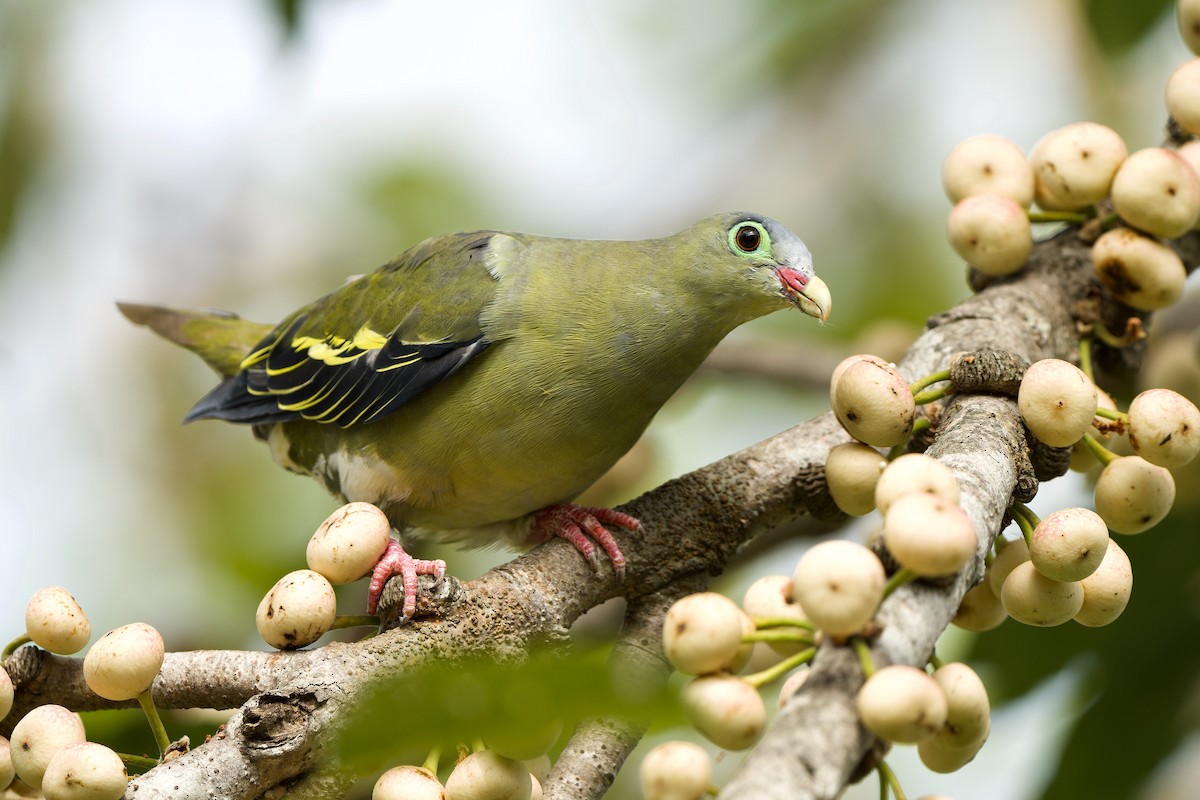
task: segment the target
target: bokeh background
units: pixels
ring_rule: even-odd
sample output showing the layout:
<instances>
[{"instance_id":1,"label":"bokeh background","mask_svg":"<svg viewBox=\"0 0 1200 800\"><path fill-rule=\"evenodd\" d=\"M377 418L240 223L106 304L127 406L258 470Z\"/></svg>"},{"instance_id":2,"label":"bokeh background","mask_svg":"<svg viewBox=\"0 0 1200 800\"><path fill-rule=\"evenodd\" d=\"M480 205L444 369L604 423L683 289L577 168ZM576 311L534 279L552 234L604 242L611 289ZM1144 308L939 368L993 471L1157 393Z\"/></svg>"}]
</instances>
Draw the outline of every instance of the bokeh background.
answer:
<instances>
[{"instance_id":1,"label":"bokeh background","mask_svg":"<svg viewBox=\"0 0 1200 800\"><path fill-rule=\"evenodd\" d=\"M279 471L246 431L211 422L179 427L184 412L214 381L201 362L125 322L113 305L119 299L226 308L268 322L430 235L486 227L582 238L635 238L667 234L713 212L743 208L769 213L805 238L836 301L830 325L783 313L745 327L732 342L823 369L845 354L867 350L896 358L927 316L967 296L963 266L944 242L940 162L956 141L977 132L1002 133L1027 149L1046 131L1085 118L1111 125L1136 149L1162 139L1162 82L1186 57L1167 0L1018 0L974 4L945 0L596 0L420 3L378 0L8 0L0 6L0 595L0 639L21 633L25 599L48 582L69 586L91 616L94 634L139 619L163 630L170 649L263 646L254 632L253 608L278 575L303 566L306 537L336 504L314 483ZM969 660L986 678L997 708L992 740L978 759L955 776L932 775L903 747L891 757L911 797L934 791L961 798L1194 797L1200 751L1194 732L1200 710L1197 480L1193 469L1173 518L1145 536L1124 540L1139 579L1130 610L1110 629L1031 630L1010 622L982 637L949 633L942 652ZM629 463L602 490L616 502L828 409L821 388L710 372L699 374L664 410ZM1193 343L1181 332L1154 353L1157 382L1200 396ZM805 541L790 541L746 559L717 585L736 598L757 575L790 571ZM132 751L153 748L136 714L88 715L93 738L113 737ZM1035 510L1088 501L1086 478L1074 474L1045 487ZM456 575L472 577L510 554L445 552ZM212 717L174 715L175 730L211 731ZM1197 325L1194 279L1188 310L1174 314L1180 331ZM346 587L340 601L350 613L362 606L362 587ZM611 796L635 796L629 768ZM878 796L872 779L848 797Z\"/></svg>"}]
</instances>

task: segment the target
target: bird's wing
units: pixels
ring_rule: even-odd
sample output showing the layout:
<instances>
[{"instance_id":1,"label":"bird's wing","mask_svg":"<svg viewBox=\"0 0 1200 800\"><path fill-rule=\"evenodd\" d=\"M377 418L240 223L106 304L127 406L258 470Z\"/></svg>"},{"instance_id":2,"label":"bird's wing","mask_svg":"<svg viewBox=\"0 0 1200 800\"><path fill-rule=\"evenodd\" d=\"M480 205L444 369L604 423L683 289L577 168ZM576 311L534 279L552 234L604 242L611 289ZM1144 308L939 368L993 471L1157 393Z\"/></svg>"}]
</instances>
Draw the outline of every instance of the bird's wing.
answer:
<instances>
[{"instance_id":1,"label":"bird's wing","mask_svg":"<svg viewBox=\"0 0 1200 800\"><path fill-rule=\"evenodd\" d=\"M491 344L481 329L480 314L496 293L496 280L483 261L492 232L478 232L429 239L377 271L353 281L288 317L250 351L240 370L199 401L186 419L214 418L253 425L302 419L346 427L373 422L391 413L464 366Z\"/></svg>"}]
</instances>

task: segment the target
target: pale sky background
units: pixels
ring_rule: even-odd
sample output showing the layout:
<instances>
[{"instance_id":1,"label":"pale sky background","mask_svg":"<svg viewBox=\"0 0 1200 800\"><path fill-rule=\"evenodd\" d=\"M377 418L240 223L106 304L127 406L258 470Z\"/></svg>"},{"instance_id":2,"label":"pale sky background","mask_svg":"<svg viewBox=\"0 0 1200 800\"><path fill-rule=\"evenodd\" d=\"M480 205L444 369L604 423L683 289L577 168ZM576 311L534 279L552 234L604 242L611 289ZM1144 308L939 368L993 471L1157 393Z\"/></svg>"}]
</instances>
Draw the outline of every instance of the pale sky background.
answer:
<instances>
[{"instance_id":1,"label":"pale sky background","mask_svg":"<svg viewBox=\"0 0 1200 800\"><path fill-rule=\"evenodd\" d=\"M252 318L275 319L331 286L316 270L341 253L355 256L345 274L370 270L393 254L355 249L387 227L348 190L379 162L419 154L477 186L488 218L461 223L584 238L636 238L666 234L718 209L751 208L779 218L813 244L818 272L837 285L835 316L871 287L855 274L856 242L843 232L871 221L845 218L851 205L838 196L846 172L875 175L882 193L910 206L936 241L947 205L940 188L940 161L957 140L977 132L1003 132L1027 150L1045 131L1098 113L1094 60L1074 26L1075 3L1026 0L984 4L934 0L898 3L879 24L889 35L832 82L839 92L813 107L758 102L730 115L722 95L752 94L748 26L761 23L738 3L617 0L582 2L317 2L291 49L281 53L278 28L260 4L234 0L96 0L58 3L42 99L57 122L51 168L26 211L0 276L1 362L6 391L0 394L0 544L8 569L0 590L0 628L6 641L21 632L23 603L41 584L65 584L85 603L95 633L138 619L171 633L179 609L203 609L208 587L181 582L170 565L189 551L170 535L177 509L155 491L146 418L181 417L187 408L158 409L166 348L116 314L115 298L232 307ZM977 762L954 776L933 776L903 747L893 758L911 798L935 791L962 798L1020 798L1037 784L1054 751L1063 693L1050 686L1043 695L995 717L993 740ZM818 398L797 406L792 395L764 391L748 396L715 392L657 422L672 474L706 463L825 410ZM1129 115L1110 123L1136 147L1157 143L1164 114L1158 86L1187 52L1166 28L1104 90ZM248 434L193 426L177 435L225 443ZM314 525L332 508L314 484L302 510ZM260 459L262 470L276 470L259 446L247 441L230 458ZM190 363L185 379L198 397L211 381L201 365ZM1079 486L1058 481L1044 502L1052 509ZM873 778L847 797L877 797ZM784 321L799 331L811 320ZM947 269L960 269L947 249Z\"/></svg>"}]
</instances>

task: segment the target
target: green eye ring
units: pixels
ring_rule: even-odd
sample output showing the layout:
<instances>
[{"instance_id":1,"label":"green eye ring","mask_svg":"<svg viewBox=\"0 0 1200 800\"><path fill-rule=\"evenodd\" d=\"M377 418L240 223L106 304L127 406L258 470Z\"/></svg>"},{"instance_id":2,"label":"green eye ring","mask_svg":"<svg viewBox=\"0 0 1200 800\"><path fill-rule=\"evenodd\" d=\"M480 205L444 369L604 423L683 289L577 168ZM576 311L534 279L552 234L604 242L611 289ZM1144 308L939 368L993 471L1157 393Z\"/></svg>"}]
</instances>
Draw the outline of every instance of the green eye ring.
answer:
<instances>
[{"instance_id":1,"label":"green eye ring","mask_svg":"<svg viewBox=\"0 0 1200 800\"><path fill-rule=\"evenodd\" d=\"M741 221L729 230L729 246L735 253L749 255L769 253L770 247L770 239L768 234L761 224L751 221Z\"/></svg>"}]
</instances>

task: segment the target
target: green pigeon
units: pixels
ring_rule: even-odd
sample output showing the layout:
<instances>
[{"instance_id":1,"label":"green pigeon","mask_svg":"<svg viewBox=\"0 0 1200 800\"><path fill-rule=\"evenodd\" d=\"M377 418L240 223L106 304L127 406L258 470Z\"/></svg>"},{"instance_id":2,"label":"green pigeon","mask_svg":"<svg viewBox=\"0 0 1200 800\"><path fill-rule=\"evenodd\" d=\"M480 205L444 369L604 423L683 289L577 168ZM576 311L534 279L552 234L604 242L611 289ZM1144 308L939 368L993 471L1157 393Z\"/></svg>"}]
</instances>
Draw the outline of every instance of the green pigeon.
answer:
<instances>
[{"instance_id":1,"label":"green pigeon","mask_svg":"<svg viewBox=\"0 0 1200 800\"><path fill-rule=\"evenodd\" d=\"M824 322L832 307L828 288L813 272L811 254L801 239L777 222L753 212L711 216L670 237L636 241L575 240L487 230L429 238L372 273L355 278L272 326L250 322L230 313L119 303L125 316L200 355L224 379L190 410L185 420L218 419L250 425L281 467L316 478L339 499L376 504L406 542L426 537L479 545L501 540L524 547L554 536L566 539L598 567L597 543L620 574L626 561L607 525L637 531L638 521L612 510L579 507L571 502L631 448L659 409L727 333L747 321L790 306ZM418 574L444 575L445 562L414 559L393 539L373 573L368 604L373 614L387 578L400 574L404 583L404 618L414 613Z\"/></svg>"}]
</instances>

